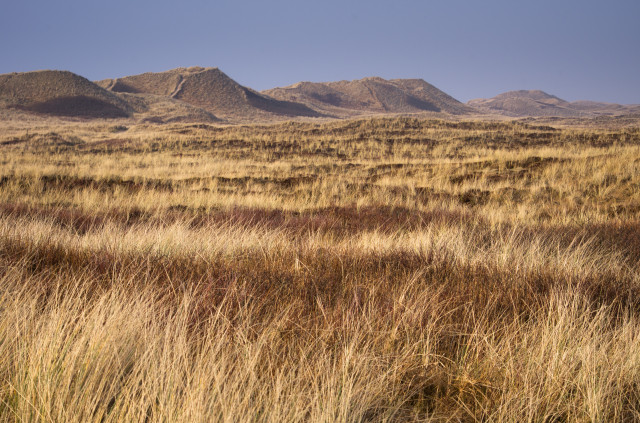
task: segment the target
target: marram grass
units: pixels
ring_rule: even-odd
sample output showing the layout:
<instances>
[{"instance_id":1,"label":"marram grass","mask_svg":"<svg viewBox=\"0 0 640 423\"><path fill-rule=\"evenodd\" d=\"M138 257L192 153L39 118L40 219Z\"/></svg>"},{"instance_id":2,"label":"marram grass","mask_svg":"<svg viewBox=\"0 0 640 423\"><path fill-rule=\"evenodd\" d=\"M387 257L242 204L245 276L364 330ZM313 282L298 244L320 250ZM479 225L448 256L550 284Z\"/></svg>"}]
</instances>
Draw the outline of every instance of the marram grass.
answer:
<instances>
[{"instance_id":1,"label":"marram grass","mask_svg":"<svg viewBox=\"0 0 640 423\"><path fill-rule=\"evenodd\" d=\"M137 421L376 422L422 421L591 422L640 420L640 132L632 128L555 128L518 123L450 122L397 118L321 124L289 123L269 126L219 127L198 125L136 126L114 133L108 126L74 123L22 132L21 128L6 128L0 153L0 421L85 422Z\"/></svg>"}]
</instances>

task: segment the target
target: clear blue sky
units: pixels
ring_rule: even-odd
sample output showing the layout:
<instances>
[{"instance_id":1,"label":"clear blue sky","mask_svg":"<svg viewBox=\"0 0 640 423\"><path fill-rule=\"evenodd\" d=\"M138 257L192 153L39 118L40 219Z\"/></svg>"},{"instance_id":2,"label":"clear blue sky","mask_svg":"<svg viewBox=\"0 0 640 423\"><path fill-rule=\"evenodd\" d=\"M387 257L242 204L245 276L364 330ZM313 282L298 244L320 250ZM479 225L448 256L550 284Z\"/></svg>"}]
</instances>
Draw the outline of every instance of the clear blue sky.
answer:
<instances>
[{"instance_id":1,"label":"clear blue sky","mask_svg":"<svg viewBox=\"0 0 640 423\"><path fill-rule=\"evenodd\" d=\"M99 2L91 0L1 0L0 25L0 73L41 69L66 69L94 80L193 65L216 66L240 83L259 90L292 84L301 80L326 81L377 76L388 78L422 78L461 100L491 96L512 89L540 89L569 100L587 99L623 103L640 103L640 0L398 0L390 1L368 0L292 0L220 1L116 0Z\"/></svg>"}]
</instances>

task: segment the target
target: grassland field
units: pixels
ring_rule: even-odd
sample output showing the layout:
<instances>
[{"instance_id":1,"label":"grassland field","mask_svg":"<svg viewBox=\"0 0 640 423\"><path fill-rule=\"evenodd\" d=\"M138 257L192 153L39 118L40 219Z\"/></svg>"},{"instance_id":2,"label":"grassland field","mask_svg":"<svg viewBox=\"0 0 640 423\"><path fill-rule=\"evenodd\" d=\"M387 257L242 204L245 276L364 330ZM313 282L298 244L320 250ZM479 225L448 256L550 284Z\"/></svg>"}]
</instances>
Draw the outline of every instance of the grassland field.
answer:
<instances>
[{"instance_id":1,"label":"grassland field","mask_svg":"<svg viewBox=\"0 0 640 423\"><path fill-rule=\"evenodd\" d=\"M81 121L31 125L5 124L0 133L0 420L56 422L251 422L446 422L576 422L640 421L640 125L574 126L532 121L452 121L398 117L316 123L290 122L268 125L225 126L180 123L160 125Z\"/></svg>"}]
</instances>

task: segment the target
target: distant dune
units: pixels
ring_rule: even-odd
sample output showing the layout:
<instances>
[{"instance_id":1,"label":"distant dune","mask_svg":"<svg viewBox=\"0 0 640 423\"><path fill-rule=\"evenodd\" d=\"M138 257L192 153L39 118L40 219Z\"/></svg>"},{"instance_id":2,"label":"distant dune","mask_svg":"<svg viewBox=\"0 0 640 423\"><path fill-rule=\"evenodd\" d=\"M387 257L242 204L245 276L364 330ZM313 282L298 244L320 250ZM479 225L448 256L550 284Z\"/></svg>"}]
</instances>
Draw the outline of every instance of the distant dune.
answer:
<instances>
[{"instance_id":1,"label":"distant dune","mask_svg":"<svg viewBox=\"0 0 640 423\"><path fill-rule=\"evenodd\" d=\"M640 105L624 105L612 103L600 102L583 100L571 102L572 107L578 110L599 114L623 114L636 113L640 112Z\"/></svg>"},{"instance_id":2,"label":"distant dune","mask_svg":"<svg viewBox=\"0 0 640 423\"><path fill-rule=\"evenodd\" d=\"M376 76L351 81L321 82L300 82L287 87L275 88L259 92L239 84L217 68L189 67L154 73L148 73L94 82L68 71L47 70L0 75L0 110L4 119L19 119L26 114L32 116L96 118L128 118L143 122L159 123L180 122L214 122L243 123L280 121L292 118L347 118L370 115L418 114L471 116L490 118L511 117L580 118L635 116L640 114L640 105L625 105L588 101L569 102L540 90L509 91L488 99L477 99L462 103L422 79L384 79Z\"/></svg>"},{"instance_id":3,"label":"distant dune","mask_svg":"<svg viewBox=\"0 0 640 423\"><path fill-rule=\"evenodd\" d=\"M0 105L7 107L48 115L99 118L129 117L133 110L129 104L117 96L83 77L67 71L43 70L30 72L4 74L0 75Z\"/></svg>"},{"instance_id":4,"label":"distant dune","mask_svg":"<svg viewBox=\"0 0 640 423\"><path fill-rule=\"evenodd\" d=\"M503 114L507 116L522 117L556 116L561 117L582 117L625 114L640 111L640 107L589 101L583 101L569 102L539 90L520 90L506 92L489 99L478 99L470 100L467 104L481 111Z\"/></svg>"},{"instance_id":5,"label":"distant dune","mask_svg":"<svg viewBox=\"0 0 640 423\"><path fill-rule=\"evenodd\" d=\"M117 95L127 102L134 108L136 119L143 123L162 123L185 122L203 122L212 123L222 121L212 113L204 109L167 96L148 94L116 93Z\"/></svg>"},{"instance_id":6,"label":"distant dune","mask_svg":"<svg viewBox=\"0 0 640 423\"><path fill-rule=\"evenodd\" d=\"M147 73L115 79L110 79L96 82L103 87L114 92L137 93L144 93L165 96L208 110L218 116L229 118L266 118L278 116L294 117L298 116L311 117L320 116L320 114L304 105L292 102L276 100L239 84L217 68L190 67L192 68L181 68L159 73Z\"/></svg>"},{"instance_id":7,"label":"distant dune","mask_svg":"<svg viewBox=\"0 0 640 423\"><path fill-rule=\"evenodd\" d=\"M460 102L421 79L399 79L387 80L377 77L371 77L358 80L316 83L312 82L302 82L286 87L267 90L262 93L281 100L301 102L316 110L340 116L345 116L366 113L401 113L442 112L454 114L462 114L474 112L472 108Z\"/></svg>"}]
</instances>

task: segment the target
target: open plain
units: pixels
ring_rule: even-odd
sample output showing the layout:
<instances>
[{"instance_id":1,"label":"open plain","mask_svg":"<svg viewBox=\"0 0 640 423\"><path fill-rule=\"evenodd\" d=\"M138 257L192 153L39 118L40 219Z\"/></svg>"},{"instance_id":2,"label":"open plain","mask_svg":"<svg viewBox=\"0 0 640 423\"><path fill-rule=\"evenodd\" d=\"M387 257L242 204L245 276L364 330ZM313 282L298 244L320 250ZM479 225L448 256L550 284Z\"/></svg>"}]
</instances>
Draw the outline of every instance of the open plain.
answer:
<instances>
[{"instance_id":1,"label":"open plain","mask_svg":"<svg viewBox=\"0 0 640 423\"><path fill-rule=\"evenodd\" d=\"M640 131L637 119L513 120L501 121L388 117L314 123L297 122L236 126L196 123L158 124L115 120L6 120L0 133L0 421L265 421L359 422L364 421L624 421L640 419Z\"/></svg>"}]
</instances>

